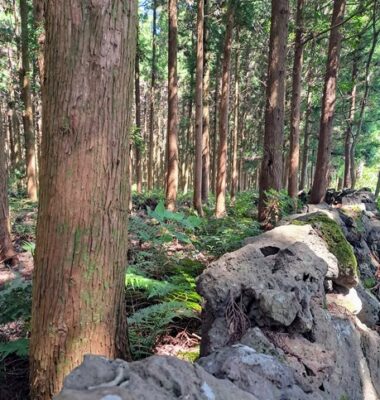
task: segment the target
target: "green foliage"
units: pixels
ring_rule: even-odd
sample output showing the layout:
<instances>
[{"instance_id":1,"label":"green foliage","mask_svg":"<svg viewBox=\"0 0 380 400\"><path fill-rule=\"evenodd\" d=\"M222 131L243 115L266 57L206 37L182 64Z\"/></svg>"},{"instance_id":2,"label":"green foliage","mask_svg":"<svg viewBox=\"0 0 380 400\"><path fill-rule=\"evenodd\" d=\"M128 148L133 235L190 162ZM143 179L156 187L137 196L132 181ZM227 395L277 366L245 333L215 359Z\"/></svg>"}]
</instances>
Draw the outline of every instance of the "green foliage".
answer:
<instances>
[{"instance_id":1,"label":"green foliage","mask_svg":"<svg viewBox=\"0 0 380 400\"><path fill-rule=\"evenodd\" d=\"M24 251L29 251L34 257L35 249L35 243L26 241L23 241L21 246Z\"/></svg>"},{"instance_id":2,"label":"green foliage","mask_svg":"<svg viewBox=\"0 0 380 400\"><path fill-rule=\"evenodd\" d=\"M12 341L5 343L0 343L0 362L1 362L7 357L12 354L14 354L22 358L26 358L28 357L29 349L29 339L25 338L23 338L13 341Z\"/></svg>"},{"instance_id":3,"label":"green foliage","mask_svg":"<svg viewBox=\"0 0 380 400\"><path fill-rule=\"evenodd\" d=\"M375 287L377 283L375 279L371 277L369 278L367 278L363 280L363 284L365 288L370 289L374 288Z\"/></svg>"},{"instance_id":4,"label":"green foliage","mask_svg":"<svg viewBox=\"0 0 380 400\"><path fill-rule=\"evenodd\" d=\"M32 290L30 281L26 281L20 276L18 276L8 283L7 282L0 291L0 324L3 324L21 319L25 321L29 321L31 313L31 296Z\"/></svg>"}]
</instances>

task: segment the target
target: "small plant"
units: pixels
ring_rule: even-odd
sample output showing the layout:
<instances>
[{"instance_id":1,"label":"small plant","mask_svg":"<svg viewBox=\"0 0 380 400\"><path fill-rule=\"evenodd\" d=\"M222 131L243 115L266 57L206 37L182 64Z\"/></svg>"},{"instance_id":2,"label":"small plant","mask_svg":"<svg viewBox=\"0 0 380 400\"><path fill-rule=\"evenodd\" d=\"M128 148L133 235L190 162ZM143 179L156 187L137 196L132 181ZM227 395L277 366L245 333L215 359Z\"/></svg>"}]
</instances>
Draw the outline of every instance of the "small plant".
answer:
<instances>
[{"instance_id":1,"label":"small plant","mask_svg":"<svg viewBox=\"0 0 380 400\"><path fill-rule=\"evenodd\" d=\"M23 241L21 245L21 246L24 251L29 251L34 257L35 251L35 243L26 241Z\"/></svg>"},{"instance_id":2,"label":"small plant","mask_svg":"<svg viewBox=\"0 0 380 400\"><path fill-rule=\"evenodd\" d=\"M14 354L22 358L26 358L28 357L29 349L29 340L26 338L22 338L17 340L16 340L5 343L0 343L0 362L4 361L5 358L12 354Z\"/></svg>"}]
</instances>

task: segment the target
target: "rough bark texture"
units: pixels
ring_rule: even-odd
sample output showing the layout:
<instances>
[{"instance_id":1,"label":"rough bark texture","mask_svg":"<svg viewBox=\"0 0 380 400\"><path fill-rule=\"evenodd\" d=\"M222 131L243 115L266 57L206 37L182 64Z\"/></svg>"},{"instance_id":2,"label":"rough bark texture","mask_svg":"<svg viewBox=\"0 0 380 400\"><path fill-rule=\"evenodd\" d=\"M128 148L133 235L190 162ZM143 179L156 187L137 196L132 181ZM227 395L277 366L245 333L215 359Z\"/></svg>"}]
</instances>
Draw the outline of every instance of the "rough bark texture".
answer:
<instances>
[{"instance_id":1,"label":"rough bark texture","mask_svg":"<svg viewBox=\"0 0 380 400\"><path fill-rule=\"evenodd\" d=\"M267 85L265 118L264 151L261 169L260 182L259 213L259 219L262 223L268 219L268 210L266 206L266 197L265 192L270 189L281 190L282 170L282 153L284 121L285 83L286 51L288 30L289 8L289 4L288 0L272 0L272 6L271 27Z\"/></svg>"},{"instance_id":2,"label":"rough bark texture","mask_svg":"<svg viewBox=\"0 0 380 400\"><path fill-rule=\"evenodd\" d=\"M8 202L7 179L7 171L5 147L5 142L6 130L3 121L2 115L0 115L0 265L3 261L13 265L17 263L17 256L14 250L11 239L9 227L9 211Z\"/></svg>"},{"instance_id":3,"label":"rough bark texture","mask_svg":"<svg viewBox=\"0 0 380 400\"><path fill-rule=\"evenodd\" d=\"M203 134L202 157L202 200L205 204L208 202L210 182L210 110L209 106L210 86L210 52L208 49L209 32L208 25L208 4L209 0L204 0L204 10L205 15L204 22L204 66L203 89Z\"/></svg>"},{"instance_id":4,"label":"rough bark texture","mask_svg":"<svg viewBox=\"0 0 380 400\"><path fill-rule=\"evenodd\" d=\"M137 30L137 43L136 50L135 73L135 109L136 129L138 130L140 137L142 133L141 118L141 102L140 79L140 62L138 40L138 27ZM136 179L136 189L137 193L142 193L142 160L141 147L142 143L137 143L135 147L135 157Z\"/></svg>"},{"instance_id":5,"label":"rough bark texture","mask_svg":"<svg viewBox=\"0 0 380 400\"><path fill-rule=\"evenodd\" d=\"M41 172L41 192L38 215L32 311L30 354L31 400L49 400L60 390L64 376L81 362L84 354L89 353L124 358L129 356L124 298L124 279L127 257L128 181L128 132L130 127L136 42L136 1L121 2L117 0L93 1L85 5L81 0L59 1L46 2L46 16L45 86L43 96L43 130Z\"/></svg>"},{"instance_id":6,"label":"rough bark texture","mask_svg":"<svg viewBox=\"0 0 380 400\"><path fill-rule=\"evenodd\" d=\"M336 99L336 92L337 78L339 67L339 63L341 43L341 36L339 24L342 22L344 15L346 0L334 0L334 3L329 42L328 55L323 96L322 101L322 108L320 124L319 140L316 167L310 201L315 204L323 202L328 184L329 168L331 153L332 131Z\"/></svg>"},{"instance_id":7,"label":"rough bark texture","mask_svg":"<svg viewBox=\"0 0 380 400\"><path fill-rule=\"evenodd\" d=\"M149 128L148 157L148 180L147 184L148 188L148 191L153 189L153 169L154 141L154 122L155 112L154 101L156 81L156 46L157 24L157 1L153 0L152 4L153 12L152 51L151 81L150 96Z\"/></svg>"},{"instance_id":8,"label":"rough bark texture","mask_svg":"<svg viewBox=\"0 0 380 400\"><path fill-rule=\"evenodd\" d=\"M177 0L169 0L168 6L169 18L169 38L168 61L168 114L167 137L167 158L166 191L166 207L172 211L176 209L176 203L178 184L178 98L177 75L177 31L178 27L177 20Z\"/></svg>"},{"instance_id":9,"label":"rough bark texture","mask_svg":"<svg viewBox=\"0 0 380 400\"><path fill-rule=\"evenodd\" d=\"M203 51L204 41L204 0L198 0L197 23L197 42L196 75L195 100L195 150L194 173L194 184L193 205L199 215L203 215L202 204L202 161L203 139L203 79L204 55Z\"/></svg>"},{"instance_id":10,"label":"rough bark texture","mask_svg":"<svg viewBox=\"0 0 380 400\"><path fill-rule=\"evenodd\" d=\"M21 96L24 108L23 116L24 134L25 141L26 163L27 193L30 200L37 200L37 186L36 165L35 142L35 136L33 126L33 116L30 83L29 43L28 22L28 7L27 0L20 0L21 32L21 54L22 63L20 72Z\"/></svg>"},{"instance_id":11,"label":"rough bark texture","mask_svg":"<svg viewBox=\"0 0 380 400\"><path fill-rule=\"evenodd\" d=\"M231 186L231 191L230 195L232 205L236 199L236 195L238 187L238 137L239 127L239 95L240 97L239 88L239 49L237 47L235 57L235 83L234 106L234 126L232 138L232 163ZM236 42L239 43L239 32L237 29L236 38Z\"/></svg>"},{"instance_id":12,"label":"rough bark texture","mask_svg":"<svg viewBox=\"0 0 380 400\"><path fill-rule=\"evenodd\" d=\"M301 103L302 79L303 51L303 12L304 0L297 0L296 27L295 48L293 65L292 86L291 113L290 136L289 166L288 189L288 193L290 197L295 198L298 193L298 177L299 163L300 145L299 147L300 129Z\"/></svg>"},{"instance_id":13,"label":"rough bark texture","mask_svg":"<svg viewBox=\"0 0 380 400\"><path fill-rule=\"evenodd\" d=\"M218 160L217 169L216 192L216 203L215 216L219 218L223 217L226 212L225 196L226 188L227 166L227 145L228 123L229 103L230 81L230 67L233 33L235 6L235 0L230 0L228 5L227 16L227 22L224 42L222 72L222 86L220 102L219 121L219 139Z\"/></svg>"}]
</instances>

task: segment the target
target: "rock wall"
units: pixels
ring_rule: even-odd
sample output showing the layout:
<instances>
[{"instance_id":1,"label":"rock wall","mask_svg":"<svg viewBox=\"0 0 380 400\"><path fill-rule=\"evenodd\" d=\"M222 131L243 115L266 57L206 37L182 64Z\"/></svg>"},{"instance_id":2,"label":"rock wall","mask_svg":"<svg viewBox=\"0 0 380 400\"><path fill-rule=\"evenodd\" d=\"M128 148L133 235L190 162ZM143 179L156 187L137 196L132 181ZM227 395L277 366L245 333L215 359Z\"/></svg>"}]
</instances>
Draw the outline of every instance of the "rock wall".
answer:
<instances>
[{"instance_id":1,"label":"rock wall","mask_svg":"<svg viewBox=\"0 0 380 400\"><path fill-rule=\"evenodd\" d=\"M283 400L380 400L380 347L379 324L380 303L376 295L366 288L362 281L372 279L375 283L378 270L380 226L368 193L360 193L354 202L355 193L350 192L350 201L341 197L338 207L311 207L308 214L291 217L287 223L261 235L247 240L244 247L217 260L206 269L198 279L198 291L204 298L201 357L194 365L171 357L156 356L140 361L129 363L120 360L110 361L100 357L88 356L81 365L66 378L63 391L57 396L56 400L126 400L165 399L228 400L232 399ZM353 251L357 259L352 262ZM330 238L323 237L327 231Z\"/></svg>"}]
</instances>

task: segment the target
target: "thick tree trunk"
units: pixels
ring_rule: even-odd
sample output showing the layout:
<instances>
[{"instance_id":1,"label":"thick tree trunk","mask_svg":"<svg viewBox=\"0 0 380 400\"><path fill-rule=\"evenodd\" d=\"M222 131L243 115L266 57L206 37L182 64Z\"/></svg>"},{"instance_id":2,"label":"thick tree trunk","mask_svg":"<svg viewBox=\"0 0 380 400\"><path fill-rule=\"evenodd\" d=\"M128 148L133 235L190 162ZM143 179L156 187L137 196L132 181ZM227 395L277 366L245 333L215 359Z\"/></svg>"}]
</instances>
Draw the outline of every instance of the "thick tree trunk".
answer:
<instances>
[{"instance_id":1,"label":"thick tree trunk","mask_svg":"<svg viewBox=\"0 0 380 400\"><path fill-rule=\"evenodd\" d=\"M320 126L319 141L316 166L312 190L310 200L311 204L318 204L324 200L325 195L328 184L329 168L331 153L332 132L333 122L336 100L336 92L337 78L339 67L340 52L341 44L341 36L339 24L342 22L344 15L346 0L334 0L334 5L331 26L332 28L330 34L328 55L322 104L322 108Z\"/></svg>"},{"instance_id":2,"label":"thick tree trunk","mask_svg":"<svg viewBox=\"0 0 380 400\"><path fill-rule=\"evenodd\" d=\"M35 142L35 134L33 128L33 119L32 104L30 84L29 42L28 23L28 5L27 0L20 0L21 32L21 43L22 63L20 72L21 92L21 96L24 108L23 116L24 134L25 141L26 163L27 193L29 199L36 201L37 199L37 186L36 165Z\"/></svg>"},{"instance_id":3,"label":"thick tree trunk","mask_svg":"<svg viewBox=\"0 0 380 400\"><path fill-rule=\"evenodd\" d=\"M298 182L299 160L300 149L299 145L300 131L301 101L302 81L303 49L303 12L304 0L297 0L296 26L295 49L293 66L292 87L291 112L290 135L289 169L288 188L289 197L296 198L298 193Z\"/></svg>"},{"instance_id":4,"label":"thick tree trunk","mask_svg":"<svg viewBox=\"0 0 380 400\"><path fill-rule=\"evenodd\" d=\"M235 83L234 106L234 127L232 137L232 162L231 185L231 190L230 194L231 200L231 204L234 204L236 200L236 195L238 187L238 143L239 121L239 95L240 97L239 88L239 49L237 47L235 57ZM239 32L237 29L236 38L236 42L239 43Z\"/></svg>"},{"instance_id":5,"label":"thick tree trunk","mask_svg":"<svg viewBox=\"0 0 380 400\"><path fill-rule=\"evenodd\" d=\"M350 106L348 118L347 123L348 125L345 132L345 155L344 159L345 163L344 174L343 187L347 188L351 186L351 151L353 135L353 124L355 115L356 101L356 94L357 88L356 81L358 72L357 63L357 58L355 54L353 62L352 77L351 82L352 86L350 94Z\"/></svg>"},{"instance_id":6,"label":"thick tree trunk","mask_svg":"<svg viewBox=\"0 0 380 400\"><path fill-rule=\"evenodd\" d=\"M260 180L259 215L259 222L268 223L271 218L270 211L266 205L267 199L266 193L269 189L280 190L282 177L282 153L284 121L285 85L286 53L287 40L288 32L289 6L288 0L272 0L272 6L271 27L267 85L265 119L264 150Z\"/></svg>"},{"instance_id":7,"label":"thick tree trunk","mask_svg":"<svg viewBox=\"0 0 380 400\"><path fill-rule=\"evenodd\" d=\"M176 209L176 203L178 184L178 99L177 76L177 0L169 0L168 6L169 18L169 38L168 61L168 112L167 135L167 153L166 192L166 207L172 211Z\"/></svg>"},{"instance_id":8,"label":"thick tree trunk","mask_svg":"<svg viewBox=\"0 0 380 400\"><path fill-rule=\"evenodd\" d=\"M210 111L209 107L210 85L210 51L208 51L208 41L209 35L208 22L208 4L209 0L204 0L204 8L205 12L204 25L204 66L203 89L203 134L202 157L202 199L203 203L208 203L210 180Z\"/></svg>"},{"instance_id":9,"label":"thick tree trunk","mask_svg":"<svg viewBox=\"0 0 380 400\"><path fill-rule=\"evenodd\" d=\"M203 78L204 56L203 50L204 42L204 0L198 0L197 23L197 29L196 74L195 101L195 151L194 174L194 184L193 203L194 209L196 209L199 215L203 216L202 201L202 161L203 139Z\"/></svg>"},{"instance_id":10,"label":"thick tree trunk","mask_svg":"<svg viewBox=\"0 0 380 400\"><path fill-rule=\"evenodd\" d=\"M153 189L153 185L154 149L154 130L155 108L154 104L155 100L155 96L156 76L157 73L156 68L156 47L157 25L157 0L153 0L152 4L153 10L153 19L152 42L152 55L151 76L150 99L149 125L148 158L148 181L147 185L149 191Z\"/></svg>"},{"instance_id":11,"label":"thick tree trunk","mask_svg":"<svg viewBox=\"0 0 380 400\"><path fill-rule=\"evenodd\" d=\"M130 127L136 42L136 1L110 0L83 4L82 0L52 1L46 3L46 18L45 85L43 93L43 130L41 172L41 192L38 215L32 311L30 354L31 400L50 400L61 388L63 378L82 361L84 354L97 354L109 357L128 358L128 344L124 297L124 277L127 258L128 182L128 132Z\"/></svg>"},{"instance_id":12,"label":"thick tree trunk","mask_svg":"<svg viewBox=\"0 0 380 400\"><path fill-rule=\"evenodd\" d=\"M222 78L222 88L220 101L219 122L219 140L218 159L217 170L216 193L216 203L215 216L219 218L223 217L226 212L225 196L226 192L227 164L227 144L228 124L230 81L230 65L232 45L235 7L235 0L230 0L228 5L226 30L224 40Z\"/></svg>"},{"instance_id":13,"label":"thick tree trunk","mask_svg":"<svg viewBox=\"0 0 380 400\"><path fill-rule=\"evenodd\" d=\"M7 173L6 152L5 143L6 131L2 115L0 115L0 263L6 262L12 265L17 264L18 260L17 256L12 244L9 226L10 226L8 200L7 181Z\"/></svg>"},{"instance_id":14,"label":"thick tree trunk","mask_svg":"<svg viewBox=\"0 0 380 400\"><path fill-rule=\"evenodd\" d=\"M137 29L137 43L136 50L135 73L135 102L136 124L136 128L138 131L140 138L142 133L141 118L141 103L140 80L140 59L138 41L138 27ZM141 147L142 143L138 142L135 146L135 155L136 183L136 187L137 193L142 193L142 160Z\"/></svg>"}]
</instances>

